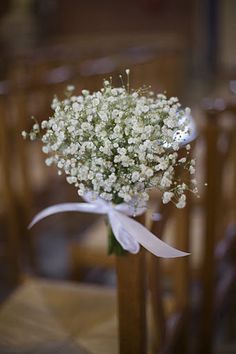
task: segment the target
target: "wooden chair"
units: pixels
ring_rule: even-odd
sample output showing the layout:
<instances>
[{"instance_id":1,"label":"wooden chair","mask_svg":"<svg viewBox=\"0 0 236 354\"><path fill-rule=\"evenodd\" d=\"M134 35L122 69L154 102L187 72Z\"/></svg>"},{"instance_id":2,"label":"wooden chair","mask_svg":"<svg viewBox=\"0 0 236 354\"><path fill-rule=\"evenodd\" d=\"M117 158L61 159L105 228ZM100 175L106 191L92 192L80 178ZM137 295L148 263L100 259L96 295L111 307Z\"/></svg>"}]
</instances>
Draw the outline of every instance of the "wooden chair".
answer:
<instances>
[{"instance_id":1,"label":"wooden chair","mask_svg":"<svg viewBox=\"0 0 236 354\"><path fill-rule=\"evenodd\" d=\"M2 345L1 352L19 349L30 352L39 347L41 351L64 350L64 346L70 350L74 349L78 340L79 342L77 350L82 350L80 340L75 339L76 335L79 326L78 321L85 322L84 315L80 312L79 307L90 309L92 303L96 303L94 299L107 292L102 290L79 285L75 288L63 283L52 285L48 282L40 281L32 279L27 281L5 304L0 315L0 321L3 325L0 330L0 341ZM116 260L117 268L119 315L120 341L120 352L130 354L146 353L147 334L146 323L145 252L141 251L139 255L127 255ZM103 301L101 296L101 304L98 308L98 313L94 313L95 317L94 323L95 329L97 319L99 326L103 315L108 319L108 324L104 323L105 333L100 341L96 342L94 337L83 343L89 344L89 351L98 353L98 346L101 345L101 353L118 352L117 323L114 318L114 309L109 316L107 310L107 303L111 304L110 309L114 306L116 298L113 292L108 291L108 295L104 295L105 312L101 314L100 307ZM74 302L78 293L78 302L76 301L79 316L84 316L75 319L75 327L69 324L67 314L76 313L77 307L72 310L67 308ZM19 113L24 108L25 98L24 91L19 91L15 104L21 103ZM60 317L59 323L71 329L72 333L64 330L55 322ZM96 339L101 330L98 325L94 335ZM21 309L26 308L26 320L22 314ZM31 331L27 323L34 323L34 327ZM22 200L28 206L28 200ZM53 324L56 331L50 329ZM71 342L67 337L75 338ZM38 303L40 303L40 308L37 312ZM111 327L107 327L111 320Z\"/></svg>"},{"instance_id":2,"label":"wooden chair","mask_svg":"<svg viewBox=\"0 0 236 354\"><path fill-rule=\"evenodd\" d=\"M92 352L97 353L118 353L117 328L117 322L114 315L116 298L112 290L81 285L75 286L61 283L53 285L48 282L33 279L25 282L7 302L1 310L0 329L0 343L1 353L19 351L31 353L51 353L55 350L80 353ZM144 339L145 335L144 278L144 272L143 263L144 255L142 251L139 255L123 257L117 261L119 291L118 296L120 307L120 349L122 353L144 353L145 343ZM21 238L19 234L18 215L16 209L15 194L10 184L11 170L7 143L9 135L5 125L6 121L5 108L0 104L1 112L1 163L4 174L2 182L6 212L9 220L9 232L8 241L10 270L15 273L9 278L19 281L21 267L19 258L21 253L18 249ZM82 338L84 334L83 344L78 343L77 334ZM83 349L87 342L90 351ZM20 97L16 97L17 103L21 102ZM133 334L137 340L131 341ZM72 314L76 314L75 318L71 320ZM126 286L132 284L131 290ZM127 274L127 266L131 271ZM29 205L28 201L22 201ZM91 328L91 336L88 334Z\"/></svg>"},{"instance_id":3,"label":"wooden chair","mask_svg":"<svg viewBox=\"0 0 236 354\"><path fill-rule=\"evenodd\" d=\"M205 113L207 121L206 130L206 147L207 145L206 164L207 168L206 173L207 188L206 192L205 203L206 222L205 231L205 242L202 272L202 314L200 332L200 350L204 350L206 354L213 352L213 342L214 334L218 324L216 320L227 302L232 285L236 278L235 266L231 256L227 260L227 254L231 248L235 249L235 231L229 230L228 227L230 222L232 223L232 214L230 219L229 215L232 209L232 204L227 204L227 200L225 196L224 183L226 177L227 190L230 196L235 195L235 157L234 153L235 135L236 128L235 121L236 108L235 104L224 102L224 106L220 108L213 104ZM233 166L234 183L230 187L229 178L225 172L229 167L228 162ZM222 261L228 262L227 278L224 273L221 277L218 273ZM224 115L228 113L235 116L232 122L232 117L229 125L225 127L221 124L225 120ZM235 209L233 201L233 211Z\"/></svg>"},{"instance_id":4,"label":"wooden chair","mask_svg":"<svg viewBox=\"0 0 236 354\"><path fill-rule=\"evenodd\" d=\"M205 154L204 165L200 168L205 170L205 180L208 185L203 191L203 195L200 201L190 199L187 208L176 213L176 238L178 246L187 249L192 248L193 236L193 222L196 218L200 208L203 217L198 223L199 230L204 236L200 252L201 258L198 263L198 269L194 268L190 258L184 258L169 266L168 272L162 272L160 259L151 259L151 277L150 286L154 288L153 292L155 296L153 300L154 315L156 326L156 330L160 335L154 343L155 350L161 353L175 352L187 353L190 349L188 341L192 337L190 328L195 324L195 330L198 334L198 342L192 345L197 352L212 353L214 343L213 339L216 332L219 317L224 315L226 306L229 301L236 273L234 257L236 228L228 227L230 222L235 221L235 207L232 201L235 190L235 182L230 184L228 173L223 173L230 168L229 162L235 175L234 141L235 137L235 118L229 121L224 115L228 113L235 115L235 104L225 104L223 110L213 106L204 111L205 125L200 137L199 143L205 142ZM173 300L175 305L169 316L166 316L166 308L165 297L160 295L163 290L161 279L162 274L170 277L175 296ZM170 333L168 330L168 323L171 318L179 314L177 322ZM159 233L158 225L154 226L153 232ZM226 183L228 193L223 189ZM198 152L198 140L195 146ZM223 272L227 268L227 277ZM194 297L195 303L191 302ZM221 218L223 208L224 214ZM157 288L159 292L154 293ZM158 298L155 293L159 294Z\"/></svg>"},{"instance_id":5,"label":"wooden chair","mask_svg":"<svg viewBox=\"0 0 236 354\"><path fill-rule=\"evenodd\" d=\"M36 348L40 348L40 353L56 350L70 352L74 348L83 353L118 353L127 354L147 353L147 333L146 320L147 316L146 305L146 285L145 253L142 249L139 254L116 257L117 283L117 295L111 290L99 287L89 286L79 284L73 285L68 282L52 282L36 279L28 280L6 301L0 312L0 343L2 343L1 352L20 349L30 353L35 353ZM118 322L115 317L116 297L118 301ZM168 223L163 215L163 227ZM117 327L119 322L119 341Z\"/></svg>"},{"instance_id":6,"label":"wooden chair","mask_svg":"<svg viewBox=\"0 0 236 354\"><path fill-rule=\"evenodd\" d=\"M68 311L70 314L76 311L74 307L70 312L66 306L71 304L69 299L77 294L77 290L65 284L51 285L47 282L34 280L24 284L2 309L2 321L8 322L8 326L4 326L0 335L0 343L3 342L2 352L7 349L10 340L15 339L18 346L25 345L28 351L32 350L31 344L39 346L39 341L35 340L35 332L31 331L32 343L24 343L24 333L30 333L26 322L31 321L37 326L38 333L43 313L48 315L48 320L42 325L48 327L49 333L52 326L55 311L59 311L59 317ZM130 255L117 259L118 300L119 304L120 342L121 354L146 353L146 313L145 308L146 304L145 295L145 251L136 256ZM24 71L20 72L21 66L15 83L13 76L14 88L7 96L7 101L12 102L17 114L14 119L16 123L12 132L14 137L14 129L20 132L25 126L26 118L28 114L27 105L29 95L33 90L46 93L46 99L53 90L62 89L62 83L55 83L49 88L43 83L39 84L38 79L31 83L22 84L21 80L24 76ZM12 186L8 186L9 193L14 195L9 199L14 207L14 214L9 206L10 220L9 224L14 220L18 220L17 224L22 236L22 229L26 230L26 226L30 218L31 211L30 179L25 175L27 159L25 155L25 148L19 134L16 146L21 161L19 173L21 177L23 186L16 201ZM47 347L42 345L42 350L57 350L52 346L62 337L57 347L63 349L63 345L69 345L68 332L63 334L62 332L49 334L43 330L40 335L42 339L40 343L54 342ZM107 334L108 347L101 347L101 352L104 353L114 347L114 354L117 349L117 337L114 333L116 326L114 319L114 310L110 318L105 310L105 317L113 322L110 338ZM90 308L96 297L97 291L96 288L90 298L90 288L78 285L78 299L80 299L80 292L87 295L83 297L88 300L86 307ZM21 306L26 306L28 317L24 326L20 327L23 331L19 333L13 325L15 323L20 324L22 320ZM33 301L29 304L27 299L35 296L42 305L39 312L32 310L38 307ZM115 297L113 293L104 296L104 302L115 303ZM69 326L73 333L77 333L77 326L71 328L67 317L63 323L64 326ZM23 223L19 222L19 209L18 205L22 206L23 214ZM9 153L4 155L6 166L10 167ZM21 236L17 236L17 240L13 242L14 248L18 241L21 245ZM29 245L29 249L31 249L30 237L25 237ZM59 299L54 308L53 303L58 294ZM96 336L101 332L98 325ZM131 341L129 337L135 337L135 341ZM74 350L73 344L71 344L70 351ZM3 105L4 115L7 107ZM51 318L51 305L53 309L53 315ZM101 315L95 314L100 321ZM8 174L5 180L9 182ZM96 339L90 339L92 344ZM101 340L101 345L107 341ZM21 254L17 252L17 258ZM24 298L26 303L22 304ZM35 260L35 255L31 258ZM22 274L18 271L19 276ZM25 195L22 191L26 191Z\"/></svg>"},{"instance_id":7,"label":"wooden chair","mask_svg":"<svg viewBox=\"0 0 236 354\"><path fill-rule=\"evenodd\" d=\"M23 122L23 118L27 113L24 91L15 87L11 81L6 82L7 89L1 92L0 100L1 120L1 148L2 152L1 157L2 171L3 171L1 183L1 187L3 192L3 196L2 200L5 204L5 210L8 216L6 220L6 229L9 229L5 236L9 251L9 255L13 260L5 263L10 266L11 273L8 278L11 283L15 283L19 282L20 273L19 272L24 257L26 267L35 267L35 259L32 239L31 239L27 230L27 226L29 222L32 205L31 185L28 173L26 151L21 136L21 132L24 127ZM16 265L18 262L18 271Z\"/></svg>"},{"instance_id":8,"label":"wooden chair","mask_svg":"<svg viewBox=\"0 0 236 354\"><path fill-rule=\"evenodd\" d=\"M1 215L1 236L5 236L6 249L5 256L5 264L7 264L7 280L11 285L19 282L20 270L20 253L19 230L17 220L17 212L15 206L14 195L11 186L10 181L12 178L12 172L10 168L9 159L10 154L9 153L10 149L9 142L10 144L9 136L7 132L3 106L4 104L2 95L0 98L0 154L1 176L1 188L0 192L1 198L1 207L4 211L3 215Z\"/></svg>"},{"instance_id":9,"label":"wooden chair","mask_svg":"<svg viewBox=\"0 0 236 354\"><path fill-rule=\"evenodd\" d=\"M109 327L114 317L115 296L113 291L78 285L71 285L64 283L50 283L46 281L29 280L4 305L0 313L0 343L4 344L0 350L9 350L10 342L15 339L18 350L25 340L24 334L27 330L28 345L27 349L29 353L34 351L34 345L43 352L51 352L55 349L73 351L83 350L88 341L90 350L101 345L102 353L111 352L115 352L116 337L114 333L116 325ZM144 319L144 286L139 287L143 282L143 254L121 258L117 259L118 280L120 296L120 319L124 321L120 328L124 336L120 343L122 347L121 353L137 353L146 351L138 351L145 342ZM92 334L81 334L80 315L83 316L82 320L83 328L91 325L90 309L95 316L96 309L99 309L97 328L95 320ZM182 338L178 333L183 331L179 326L185 323L179 317L176 333L171 339ZM135 348L132 352L133 343L130 339L133 334L136 330L137 338L142 338L140 343L135 342ZM106 336L102 335L102 340L97 342L98 336L105 327ZM170 337L167 331L164 342L170 345ZM157 308L159 318L162 308L159 304ZM72 331L73 341L68 335L70 329ZM111 344L108 350L105 344L107 340ZM161 329L164 333L167 328L165 324ZM128 313L132 309L135 319ZM140 328L138 324L142 317L142 324ZM161 236L160 228L163 224L159 225L159 236ZM156 296L160 296L161 292L157 291ZM36 342L29 342L36 337ZM171 352L166 348L164 352ZM81 311L86 308L88 312ZM106 319L103 323L102 316ZM138 325L133 327L133 322ZM65 328L69 329L65 334ZM45 345L48 340L49 346ZM42 335L43 340L39 342ZM104 313L102 309L107 309ZM75 315L75 320L71 319ZM99 353L98 349L94 352ZM14 347L11 352L14 353ZM32 322L34 327L32 330ZM56 349L54 346L56 341Z\"/></svg>"},{"instance_id":10,"label":"wooden chair","mask_svg":"<svg viewBox=\"0 0 236 354\"><path fill-rule=\"evenodd\" d=\"M181 259L163 260L149 255L149 289L151 298L150 303L151 303L153 326L153 339L151 343L151 347L152 353L159 353L163 354L172 353L188 353L187 348L187 341L189 337L187 324L189 320L190 302L190 257L185 257ZM153 222L151 228L153 233L159 236L172 236L172 240L177 248L185 250L190 250L190 236L191 210L190 195L187 195L187 205L184 209L178 210L172 205L166 206L162 205L159 211L163 218L162 222ZM188 178L186 172L182 176L188 183ZM164 267L168 261L168 268L171 272ZM170 284L166 283L169 279Z\"/></svg>"},{"instance_id":11,"label":"wooden chair","mask_svg":"<svg viewBox=\"0 0 236 354\"><path fill-rule=\"evenodd\" d=\"M235 103L225 103L223 110L213 106L204 110L205 125L196 144L196 154L199 150L198 144L205 143L204 164L201 169L205 170L205 181L209 186L201 188L203 195L200 200L189 197L188 203L185 209L173 212L171 208L161 211L169 214L168 223L175 218L175 231L176 247L190 250L195 244L195 236L196 218L200 233L204 233L202 246L197 251L201 257L197 263L198 268L192 263L191 256L181 259L168 261L167 268L163 267L163 260L150 256L149 263L149 285L151 296L154 335L152 343L153 353L189 353L190 350L197 353L212 353L215 333L220 322L216 320L224 316L229 302L236 276L235 262L236 228L228 225L235 221L235 154L236 128L235 121ZM153 223L152 232L163 236L163 223ZM167 289L171 289L172 296L165 294L166 285L162 282L169 278L169 284ZM199 341L191 343L193 336L192 331L197 331ZM202 209L202 219L198 220L198 211ZM224 117L225 113L230 113L233 117ZM232 177L230 182L228 171L231 171ZM192 248L194 259L196 251Z\"/></svg>"}]
</instances>

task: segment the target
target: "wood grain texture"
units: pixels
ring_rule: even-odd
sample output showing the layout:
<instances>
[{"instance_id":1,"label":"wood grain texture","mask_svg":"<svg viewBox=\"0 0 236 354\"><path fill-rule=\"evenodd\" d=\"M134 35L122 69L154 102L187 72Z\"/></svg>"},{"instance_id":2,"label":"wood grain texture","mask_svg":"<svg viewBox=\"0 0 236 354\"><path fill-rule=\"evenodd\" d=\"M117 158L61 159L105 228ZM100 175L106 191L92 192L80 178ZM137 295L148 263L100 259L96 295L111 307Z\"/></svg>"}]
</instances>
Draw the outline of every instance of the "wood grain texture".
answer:
<instances>
[{"instance_id":1,"label":"wood grain texture","mask_svg":"<svg viewBox=\"0 0 236 354\"><path fill-rule=\"evenodd\" d=\"M0 97L0 155L1 177L2 182L1 186L1 190L2 200L5 211L7 238L7 247L6 255L8 263L8 279L10 283L14 284L19 282L20 278L20 246L19 229L17 221L17 215L15 205L15 198L14 193L12 189L11 182L12 178L11 171L11 162L9 144L9 139L7 127L7 117L5 113L5 103L3 97Z\"/></svg>"},{"instance_id":2,"label":"wood grain texture","mask_svg":"<svg viewBox=\"0 0 236 354\"><path fill-rule=\"evenodd\" d=\"M166 312L165 299L163 293L162 283L164 275L163 270L161 266L161 259L150 254L148 258L148 286L150 293L150 297L152 312L153 323L152 328L153 333L151 343L151 348L154 353L159 351L163 347L166 337L166 319ZM157 211L163 216L159 222L153 222L151 228L152 233L161 239L163 238L163 234L169 217L172 210L172 206L167 206L161 205L161 209Z\"/></svg>"},{"instance_id":3,"label":"wood grain texture","mask_svg":"<svg viewBox=\"0 0 236 354\"><path fill-rule=\"evenodd\" d=\"M219 188L218 171L219 163L218 159L219 155L217 152L217 147L219 128L217 124L217 113L213 111L209 111L207 116L206 141L206 166L207 168L206 173L207 187L205 203L206 221L205 229L204 252L202 275L202 314L201 323L200 352L204 352L206 354L212 354L212 345L214 325L214 308L215 276L215 261L214 254L217 231L217 223L219 196L217 192Z\"/></svg>"},{"instance_id":4,"label":"wood grain texture","mask_svg":"<svg viewBox=\"0 0 236 354\"><path fill-rule=\"evenodd\" d=\"M137 255L127 254L123 256L116 256L118 303L119 333L119 347L120 345L119 354L146 354L146 290L145 267L145 252L143 248ZM144 218L138 219L144 224Z\"/></svg>"},{"instance_id":5,"label":"wood grain texture","mask_svg":"<svg viewBox=\"0 0 236 354\"><path fill-rule=\"evenodd\" d=\"M186 257L178 258L173 261L174 274L173 275L173 287L175 295L176 301L176 310L179 311L186 312L189 306L190 296L189 288L190 286L190 259L191 255ZM179 249L184 251L189 252L190 248L190 237L191 219L192 215L191 213L193 205L193 199L191 199L190 191L186 191L186 205L184 209L175 209L175 225L176 229L175 240L175 246ZM181 178L187 185L191 184L189 172L185 170L181 172ZM193 158L190 155L189 158Z\"/></svg>"},{"instance_id":6,"label":"wood grain texture","mask_svg":"<svg viewBox=\"0 0 236 354\"><path fill-rule=\"evenodd\" d=\"M27 110L27 97L22 88L14 95L9 97L11 104L15 109L15 132L13 132L14 136L14 140L15 148L17 152L17 163L19 174L20 183L21 187L17 196L17 201L19 225L21 236L22 245L24 249L24 253L27 257L27 261L33 270L36 271L37 267L37 263L35 251L33 244L32 232L28 230L27 226L31 220L32 216L32 209L33 204L32 199L32 185L29 174L30 169L27 152L27 145L23 138L22 139L21 133L25 128L25 122L29 113Z\"/></svg>"}]
</instances>

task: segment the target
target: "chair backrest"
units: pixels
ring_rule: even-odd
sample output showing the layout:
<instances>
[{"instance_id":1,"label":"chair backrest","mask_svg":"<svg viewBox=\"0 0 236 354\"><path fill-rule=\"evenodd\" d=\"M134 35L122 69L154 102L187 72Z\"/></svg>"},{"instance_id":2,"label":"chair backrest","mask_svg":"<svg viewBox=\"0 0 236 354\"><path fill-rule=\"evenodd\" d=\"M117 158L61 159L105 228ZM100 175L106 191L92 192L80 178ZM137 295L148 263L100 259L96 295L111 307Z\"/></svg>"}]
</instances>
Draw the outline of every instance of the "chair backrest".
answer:
<instances>
[{"instance_id":1,"label":"chair backrest","mask_svg":"<svg viewBox=\"0 0 236 354\"><path fill-rule=\"evenodd\" d=\"M119 346L120 344L119 352L123 354L147 354L147 338L146 315L146 276L145 255L145 251L143 248L137 255L126 254L123 256L116 256L116 263L117 284L118 306L119 332ZM145 221L143 216L138 220L144 224Z\"/></svg>"},{"instance_id":2,"label":"chair backrest","mask_svg":"<svg viewBox=\"0 0 236 354\"><path fill-rule=\"evenodd\" d=\"M85 58L78 62L74 59L67 58L60 61L40 62L20 61L15 63L15 69L10 76L12 88L7 95L7 101L11 102L13 111L13 121L12 137L17 154L14 154L18 161L18 173L20 184L19 190L15 190L11 184L7 189L11 198L7 197L14 207L14 213L9 206L9 223L11 227L16 223L15 227L19 230L15 240L12 245L22 244L22 233L24 237L24 241L32 266L36 262L30 235L27 234L26 227L32 215L32 199L33 182L28 173L30 169L27 148L28 144L21 139L20 132L29 127L28 118L31 114L37 115L38 110L40 119L49 115L49 104L54 93L61 94L64 90L66 84L72 83L82 88L87 82L91 90L100 88L101 84L100 80L104 75L98 71L86 76L83 71ZM146 305L145 252L141 251L139 255L128 255L117 259L117 265L120 329L120 352L130 354L146 353ZM134 68L133 82L142 84L143 79L147 83L151 76L149 69L150 60L140 63L134 59L132 63ZM152 68L157 74L163 71L168 72L167 62L158 54L156 59L152 61ZM118 72L127 67L126 62L122 60L118 60L116 55L116 66L113 67L113 71ZM170 56L169 69L178 71L178 62L171 51ZM7 167L6 172L13 167L10 153L5 153L4 163ZM175 87L175 79L174 75L168 78L168 88ZM6 123L7 106L3 104L3 113ZM102 62L96 63L96 57L93 63L95 70ZM21 257L22 253L18 248L16 260ZM3 186L10 182L7 174ZM166 87L164 74L162 78L163 87ZM0 130L6 135L5 128ZM111 75L106 72L106 76ZM130 68L132 73L132 66Z\"/></svg>"},{"instance_id":3,"label":"chair backrest","mask_svg":"<svg viewBox=\"0 0 236 354\"><path fill-rule=\"evenodd\" d=\"M7 266L7 280L12 285L19 282L20 276L20 252L19 229L17 219L17 213L14 195L11 183L14 178L14 172L11 167L11 143L12 145L11 136L8 128L9 116L6 119L5 113L7 109L6 94L8 92L2 89L0 97L0 158L1 178L0 182L1 208L3 210L2 221L4 221L1 233L1 238L5 237L6 252L5 253L5 262ZM6 84L6 82L1 85Z\"/></svg>"},{"instance_id":4,"label":"chair backrest","mask_svg":"<svg viewBox=\"0 0 236 354\"><path fill-rule=\"evenodd\" d=\"M235 189L236 163L235 154L236 122L235 118L236 110L235 103L225 103L223 107L212 106L204 110L204 126L196 145L196 154L204 152L203 166L199 166L203 175L201 199L194 199L190 197L186 209L175 211L167 220L169 224L172 218L176 219L174 232L175 246L181 249L192 249L194 257L196 252L201 256L197 265L197 269L190 256L182 259L177 259L169 262L169 270L162 268L162 260L152 257L150 261L150 280L149 284L152 298L152 308L155 327L153 346L154 352L169 353L188 353L189 324L192 319L192 298L197 299L196 314L197 323L195 327L198 331L197 353L212 354L213 338L217 315L222 312L222 307L228 299L230 288L235 277L235 263L232 259L231 249L235 250L236 238L236 232L231 229L227 232L227 228L230 222L235 221ZM178 326L174 328L176 336L171 336L168 330L163 291L163 279L171 281L175 305L172 314L181 314ZM217 273L223 259L224 263L228 254L227 262L232 261L232 267L227 267L227 278L221 279ZM162 224L153 223L152 231L160 236L164 235L161 231ZM196 233L194 228L198 228L198 236L202 236L202 245L196 250L192 248L201 241L193 238ZM199 149L199 145L204 144L205 150ZM202 216L201 220L198 219L199 208ZM203 187L205 181L208 185Z\"/></svg>"},{"instance_id":5,"label":"chair backrest","mask_svg":"<svg viewBox=\"0 0 236 354\"><path fill-rule=\"evenodd\" d=\"M235 123L236 105L224 101L224 105L219 108L215 102L209 108L205 110L206 124L205 132L206 152L206 163L205 163L207 187L205 193L204 207L205 213L205 225L204 248L202 268L202 301L200 335L199 342L200 346L199 350L204 350L204 353L209 354L213 352L213 336L216 323L216 314L219 309L217 290L217 278L220 278L217 274L217 268L219 268L220 257L217 257L218 244L225 244L225 248L230 248L235 239L228 240L226 231L230 220L229 216L230 206L227 202L226 195L235 195L235 156L233 151L234 147L235 131L236 124ZM228 163L233 166L232 174L234 174L233 180L233 185L230 185L230 169ZM235 115L229 119L225 116L228 114ZM224 190L225 184L228 193Z\"/></svg>"},{"instance_id":6,"label":"chair backrest","mask_svg":"<svg viewBox=\"0 0 236 354\"><path fill-rule=\"evenodd\" d=\"M179 327L183 323L182 318L178 318L174 335L169 343L167 333L167 322L163 299L163 291L162 286L163 274L160 259L142 249L140 253L136 255L127 254L116 258L117 286L118 291L120 342L120 353L131 354L135 353L140 354L145 354L151 352L156 353L163 349L165 353L172 353L173 348L180 342L175 333L180 332ZM176 309L181 310L186 310L188 287L188 263L185 262L177 266L175 281L180 283L174 285L174 290L176 293ZM153 222L152 232L162 239L170 221L174 210L173 206L161 207L162 219L157 223ZM181 242L182 248L186 247L188 238L187 227L184 231L182 226ZM182 218L178 217L179 222L185 223L186 218L185 214ZM145 219L143 215L139 221L145 225ZM151 308L149 302L151 303Z\"/></svg>"},{"instance_id":7,"label":"chair backrest","mask_svg":"<svg viewBox=\"0 0 236 354\"><path fill-rule=\"evenodd\" d=\"M190 257L179 258L170 260L163 260L150 255L149 260L149 287L151 300L153 335L152 333L151 350L155 353L172 353L176 352L187 353L186 340L182 340L183 332L186 338L187 329L186 325L189 314L190 272ZM172 205L161 205L159 212L161 215L161 220L157 222L152 222L152 232L162 239L165 236L167 231L167 236L172 236L172 241L177 248L184 250L190 250L190 245L191 201L191 197L188 193L187 198L187 205L184 209L178 210ZM185 178L185 182L188 183L186 172L180 175ZM172 322L171 331L168 323ZM166 288L167 280L170 284Z\"/></svg>"}]
</instances>

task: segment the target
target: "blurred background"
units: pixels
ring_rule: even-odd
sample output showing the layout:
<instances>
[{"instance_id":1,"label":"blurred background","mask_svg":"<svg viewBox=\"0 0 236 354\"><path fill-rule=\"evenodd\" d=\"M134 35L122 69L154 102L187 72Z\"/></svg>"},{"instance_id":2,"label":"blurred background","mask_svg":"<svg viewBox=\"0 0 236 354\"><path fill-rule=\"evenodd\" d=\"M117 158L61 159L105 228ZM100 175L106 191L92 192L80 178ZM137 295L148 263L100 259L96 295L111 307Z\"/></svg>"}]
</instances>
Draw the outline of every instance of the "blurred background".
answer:
<instances>
[{"instance_id":1,"label":"blurred background","mask_svg":"<svg viewBox=\"0 0 236 354\"><path fill-rule=\"evenodd\" d=\"M50 103L55 93L62 98L67 85L75 84L77 94L82 89L96 90L101 88L103 78L113 77L113 85L120 85L119 74L124 74L126 68L131 69L131 84L134 89L149 84L156 93L166 91L168 95L178 96L183 104L192 108L192 113L197 125L198 137L194 143L194 154L197 158L197 177L201 198L189 199L188 213L184 215L177 211L173 217L182 219L182 231L169 222L163 237L170 243L190 250L192 254L189 261L176 266L176 261L161 261L161 298L167 297L175 302L171 309L176 309L176 296L187 301L190 312L187 337L188 345L187 353L205 354L209 353L230 354L236 353L236 303L235 299L236 259L236 234L234 224L236 220L236 46L235 42L236 24L236 2L232 0L118 0L91 0L87 1L71 0L5 0L0 2L0 234L0 298L3 305L13 291L28 277L39 276L45 278L97 284L115 287L116 279L114 257L106 255L106 225L100 217L84 214L62 214L46 219L29 232L26 227L34 214L38 211L52 204L79 200L76 190L67 184L63 176L58 176L55 169L46 167L40 144L23 141L20 131L31 129L33 115L40 121L50 116ZM152 205L159 206L158 196L152 195ZM198 343L202 339L206 346L199 349ZM183 288L188 290L188 295L183 294Z\"/></svg>"}]
</instances>

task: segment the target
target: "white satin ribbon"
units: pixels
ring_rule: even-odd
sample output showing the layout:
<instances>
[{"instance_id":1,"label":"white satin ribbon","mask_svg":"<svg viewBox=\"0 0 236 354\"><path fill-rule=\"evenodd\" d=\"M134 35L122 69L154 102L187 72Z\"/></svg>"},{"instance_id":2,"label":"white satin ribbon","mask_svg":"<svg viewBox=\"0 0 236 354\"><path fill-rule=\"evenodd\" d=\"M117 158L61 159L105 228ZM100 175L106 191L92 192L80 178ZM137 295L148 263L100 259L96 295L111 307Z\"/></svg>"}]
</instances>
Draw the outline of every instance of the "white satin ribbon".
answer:
<instances>
[{"instance_id":1,"label":"white satin ribbon","mask_svg":"<svg viewBox=\"0 0 236 354\"><path fill-rule=\"evenodd\" d=\"M29 226L30 229L41 220L51 215L64 212L80 212L100 214L108 216L109 222L115 237L124 249L134 254L138 253L141 245L153 254L159 257L166 258L171 258L187 256L189 253L178 250L170 246L150 232L150 231L141 224L130 217L134 215L140 215L145 212L146 208L134 208L124 203L117 205L107 202L100 198L94 200L89 192L84 198L86 202L84 203L67 203L55 205L47 208L37 214L33 219Z\"/></svg>"}]
</instances>

